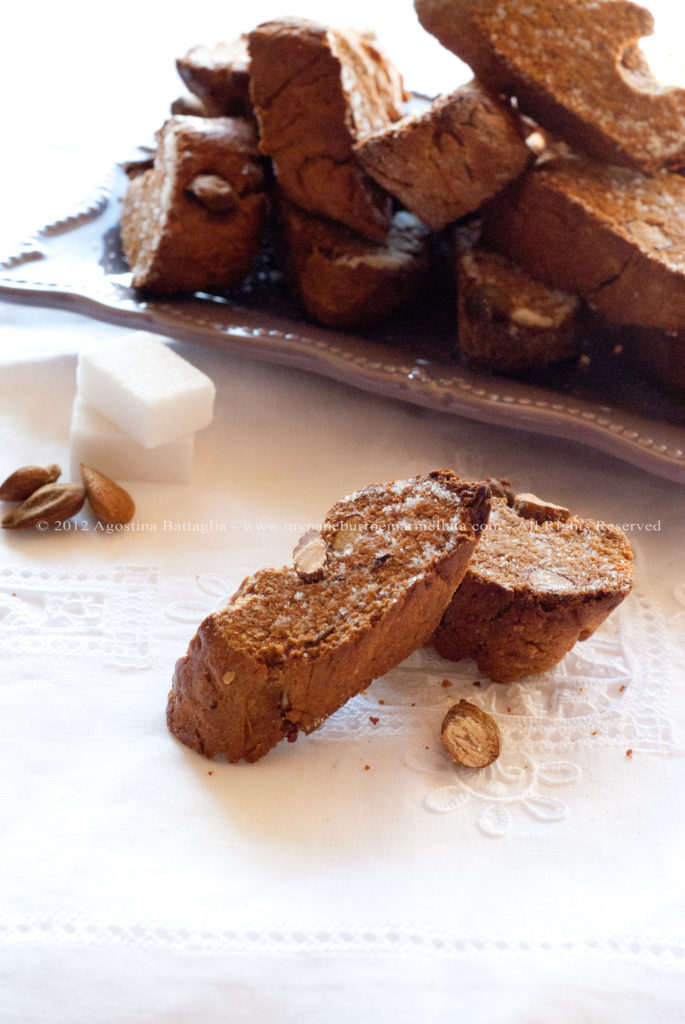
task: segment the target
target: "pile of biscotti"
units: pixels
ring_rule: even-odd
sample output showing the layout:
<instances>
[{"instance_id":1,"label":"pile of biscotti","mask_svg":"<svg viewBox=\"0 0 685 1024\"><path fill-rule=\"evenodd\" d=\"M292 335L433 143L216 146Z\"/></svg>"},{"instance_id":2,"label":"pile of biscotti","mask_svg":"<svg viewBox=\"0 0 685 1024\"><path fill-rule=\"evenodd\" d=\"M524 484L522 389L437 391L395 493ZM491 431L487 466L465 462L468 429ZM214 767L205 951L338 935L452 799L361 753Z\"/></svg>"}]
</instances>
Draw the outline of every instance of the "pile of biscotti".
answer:
<instances>
[{"instance_id":1,"label":"pile of biscotti","mask_svg":"<svg viewBox=\"0 0 685 1024\"><path fill-rule=\"evenodd\" d=\"M292 564L279 569L262 569L244 581L225 607L205 618L177 666L167 704L167 723L174 736L206 757L225 756L230 762L259 760L283 739L294 742L300 732L311 733L342 705L421 646L433 644L440 654L454 661L473 658L480 671L496 682L510 682L554 667L577 642L587 639L630 592L633 580L631 547L619 528L574 516L568 509L530 494L516 494L506 480L464 481L448 470L440 470L406 480L370 485L340 500L328 511L320 528L307 531L294 549Z\"/></svg>"},{"instance_id":2,"label":"pile of biscotti","mask_svg":"<svg viewBox=\"0 0 685 1024\"><path fill-rule=\"evenodd\" d=\"M307 315L326 325L345 328L379 319L417 294L431 274L431 239L449 236L457 286L459 351L466 362L512 375L577 356L589 322L635 353L645 367L676 391L685 389L685 178L685 90L658 86L637 43L654 29L650 13L627 0L428 0L414 0L420 23L473 69L474 81L409 114L401 76L370 33L335 29L289 16L262 24L235 43L193 48L176 64L189 93L172 104L172 116L160 130L154 164L134 175L121 210L122 241L135 287L152 294L227 290L245 278L271 216L278 221L286 279Z\"/></svg>"}]
</instances>

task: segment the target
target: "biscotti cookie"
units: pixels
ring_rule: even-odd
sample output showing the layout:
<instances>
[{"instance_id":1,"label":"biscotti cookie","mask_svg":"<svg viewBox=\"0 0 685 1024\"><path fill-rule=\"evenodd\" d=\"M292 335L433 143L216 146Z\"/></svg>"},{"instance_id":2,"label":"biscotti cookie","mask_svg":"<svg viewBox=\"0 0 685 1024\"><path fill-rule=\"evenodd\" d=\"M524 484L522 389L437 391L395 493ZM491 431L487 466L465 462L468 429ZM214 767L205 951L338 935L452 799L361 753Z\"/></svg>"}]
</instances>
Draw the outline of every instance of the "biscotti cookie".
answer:
<instances>
[{"instance_id":1,"label":"biscotti cookie","mask_svg":"<svg viewBox=\"0 0 685 1024\"><path fill-rule=\"evenodd\" d=\"M588 158L571 157L548 160L526 174L507 194L498 197L485 221L484 232L489 242L522 265L531 274L558 288L581 294L608 319L616 323L640 325L675 332L685 330L685 178L663 171L649 177L633 170L599 163Z\"/></svg>"},{"instance_id":2,"label":"biscotti cookie","mask_svg":"<svg viewBox=\"0 0 685 1024\"><path fill-rule=\"evenodd\" d=\"M368 35L331 29L303 19L281 18L258 26L248 35L251 64L251 96L258 121L261 151L272 159L279 186L288 199L306 211L338 221L369 240L384 243L390 223L393 205L389 196L364 172L352 148L359 135L387 124L400 115L403 96L400 77L378 50L372 48Z\"/></svg>"},{"instance_id":3,"label":"biscotti cookie","mask_svg":"<svg viewBox=\"0 0 685 1024\"><path fill-rule=\"evenodd\" d=\"M214 117L221 116L252 117L252 110L249 92L249 60L247 36L243 36L230 43L220 42L212 46L200 45L193 47L181 58L176 61L177 70L188 90L202 102L206 116Z\"/></svg>"},{"instance_id":4,"label":"biscotti cookie","mask_svg":"<svg viewBox=\"0 0 685 1024\"><path fill-rule=\"evenodd\" d=\"M296 740L299 730L310 733L345 702L429 640L464 573L489 512L490 492L486 485L471 485L444 470L387 485L372 485L345 498L330 509L320 532L308 533L295 550L295 566L260 571L245 580L226 608L204 619L185 656L177 662L167 710L168 727L181 741L208 757L223 753L229 761L257 761L282 739Z\"/></svg>"},{"instance_id":5,"label":"biscotti cookie","mask_svg":"<svg viewBox=\"0 0 685 1024\"><path fill-rule=\"evenodd\" d=\"M170 118L160 130L153 167L132 180L122 203L121 232L123 252L131 270L133 287L154 294L222 290L235 286L243 280L259 246L268 205L254 129L247 120L227 118L210 119L178 116Z\"/></svg>"},{"instance_id":6,"label":"biscotti cookie","mask_svg":"<svg viewBox=\"0 0 685 1024\"><path fill-rule=\"evenodd\" d=\"M434 646L442 656L455 661L471 657L482 672L497 682L512 682L525 675L546 671L558 663L577 641L586 640L630 592L632 585L632 552L627 538L619 528L572 516L569 510L526 494L506 496L506 487L496 496L494 484L490 522L434 637Z\"/></svg>"},{"instance_id":7,"label":"biscotti cookie","mask_svg":"<svg viewBox=\"0 0 685 1024\"><path fill-rule=\"evenodd\" d=\"M654 79L637 40L654 32L653 16L644 8L626 0L529 0L524 5L517 0L415 0L415 9L424 28L471 66L474 73L491 91L516 97L519 109L575 147L601 160L653 171L661 167L682 168L685 164L685 89L663 87Z\"/></svg>"},{"instance_id":8,"label":"biscotti cookie","mask_svg":"<svg viewBox=\"0 0 685 1024\"><path fill-rule=\"evenodd\" d=\"M426 276L429 264L428 249L429 230L415 217L406 211L398 211L392 218L386 241L383 245L370 242L338 223L306 213L285 201L280 209L290 287L308 314L322 324L339 328L378 321L399 305L412 299Z\"/></svg>"},{"instance_id":9,"label":"biscotti cookie","mask_svg":"<svg viewBox=\"0 0 685 1024\"><path fill-rule=\"evenodd\" d=\"M523 171L533 155L511 110L493 98L475 81L446 96L437 97L425 111L405 117L391 125L364 136L356 145L356 152L364 168L374 179L428 226L437 230L477 209Z\"/></svg>"},{"instance_id":10,"label":"biscotti cookie","mask_svg":"<svg viewBox=\"0 0 685 1024\"><path fill-rule=\"evenodd\" d=\"M551 287L527 274L518 264L474 241L474 232L472 228L455 230L455 252L457 279L458 325L458 342L461 359L476 367L506 374L519 374L551 365L579 354L582 323L582 303L574 294Z\"/></svg>"}]
</instances>

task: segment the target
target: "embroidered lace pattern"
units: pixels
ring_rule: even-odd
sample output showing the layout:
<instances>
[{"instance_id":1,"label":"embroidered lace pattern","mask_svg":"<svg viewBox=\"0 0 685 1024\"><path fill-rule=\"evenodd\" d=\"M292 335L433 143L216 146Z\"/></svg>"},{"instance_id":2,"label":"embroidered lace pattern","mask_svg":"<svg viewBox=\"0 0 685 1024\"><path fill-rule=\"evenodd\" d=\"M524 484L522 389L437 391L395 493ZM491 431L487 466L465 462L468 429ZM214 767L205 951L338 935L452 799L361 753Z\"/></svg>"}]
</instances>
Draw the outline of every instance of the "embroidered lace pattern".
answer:
<instances>
[{"instance_id":1,"label":"embroidered lace pattern","mask_svg":"<svg viewBox=\"0 0 685 1024\"><path fill-rule=\"evenodd\" d=\"M0 652L10 654L28 651L73 657L95 656L102 664L123 669L149 668L152 664L151 641L152 598L158 583L157 567L136 565L117 565L107 570L82 568L0 567Z\"/></svg>"},{"instance_id":2,"label":"embroidered lace pattern","mask_svg":"<svg viewBox=\"0 0 685 1024\"><path fill-rule=\"evenodd\" d=\"M483 931L481 935L465 936L439 929L417 928L409 924L352 925L342 928L275 926L264 929L174 927L162 921L140 923L103 921L79 915L53 917L34 915L15 922L7 919L0 923L0 944L24 944L59 940L64 944L124 948L190 950L223 950L239 955L287 956L310 953L336 955L347 953L389 954L403 956L429 955L436 958L512 956L589 957L682 969L685 965L685 947L660 935L618 935L601 938L583 938L560 941L513 939Z\"/></svg>"}]
</instances>

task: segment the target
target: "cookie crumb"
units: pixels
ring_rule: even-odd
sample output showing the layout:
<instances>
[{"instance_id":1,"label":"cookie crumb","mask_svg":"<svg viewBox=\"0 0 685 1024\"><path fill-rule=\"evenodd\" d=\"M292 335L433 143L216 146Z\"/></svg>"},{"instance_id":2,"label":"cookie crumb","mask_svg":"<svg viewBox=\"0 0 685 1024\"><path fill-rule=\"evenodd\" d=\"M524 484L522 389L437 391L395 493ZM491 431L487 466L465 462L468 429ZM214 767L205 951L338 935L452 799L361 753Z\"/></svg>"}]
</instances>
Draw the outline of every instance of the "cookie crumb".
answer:
<instances>
[{"instance_id":1,"label":"cookie crumb","mask_svg":"<svg viewBox=\"0 0 685 1024\"><path fill-rule=\"evenodd\" d=\"M366 771L370 770L370 766L371 767L369 764L365 764L364 766L364 770Z\"/></svg>"},{"instance_id":2,"label":"cookie crumb","mask_svg":"<svg viewBox=\"0 0 685 1024\"><path fill-rule=\"evenodd\" d=\"M379 718L375 716L369 716L369 720L374 726L378 724L379 720Z\"/></svg>"},{"instance_id":3,"label":"cookie crumb","mask_svg":"<svg viewBox=\"0 0 685 1024\"><path fill-rule=\"evenodd\" d=\"M626 750L626 757L631 758L632 758L633 752L632 748L630 748Z\"/></svg>"},{"instance_id":4,"label":"cookie crumb","mask_svg":"<svg viewBox=\"0 0 685 1024\"><path fill-rule=\"evenodd\" d=\"M444 688L449 688L453 685L451 681L447 679L443 679L442 683L441 681L441 686Z\"/></svg>"}]
</instances>

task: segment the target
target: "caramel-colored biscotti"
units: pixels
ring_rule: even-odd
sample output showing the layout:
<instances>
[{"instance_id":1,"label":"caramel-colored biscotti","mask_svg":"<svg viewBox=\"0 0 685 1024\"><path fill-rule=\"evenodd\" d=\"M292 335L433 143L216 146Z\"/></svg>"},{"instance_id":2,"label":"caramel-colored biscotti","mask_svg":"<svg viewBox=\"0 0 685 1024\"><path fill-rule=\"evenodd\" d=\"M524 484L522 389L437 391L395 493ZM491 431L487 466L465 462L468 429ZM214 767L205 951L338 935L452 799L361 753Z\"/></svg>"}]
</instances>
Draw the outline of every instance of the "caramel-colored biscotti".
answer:
<instances>
[{"instance_id":1,"label":"caramel-colored biscotti","mask_svg":"<svg viewBox=\"0 0 685 1024\"><path fill-rule=\"evenodd\" d=\"M489 513L489 487L465 483L446 470L424 476L363 489L337 503L328 512L319 535L308 535L295 551L295 566L261 571L245 580L225 610L210 615L200 626L184 658L177 663L167 709L168 727L181 741L209 758L223 753L230 762L259 760L282 739L296 740L299 731L310 733L349 699L429 640L461 579Z\"/></svg>"},{"instance_id":2,"label":"caramel-colored biscotti","mask_svg":"<svg viewBox=\"0 0 685 1024\"><path fill-rule=\"evenodd\" d=\"M405 211L398 211L392 218L386 241L383 245L370 242L338 223L306 213L286 201L282 204L281 215L290 287L309 316L325 325L340 328L377 321L388 314L396 307L412 299L426 276L428 269L428 230L416 217Z\"/></svg>"},{"instance_id":3,"label":"caramel-colored biscotti","mask_svg":"<svg viewBox=\"0 0 685 1024\"><path fill-rule=\"evenodd\" d=\"M678 170L685 165L685 89L661 87L654 78L637 41L655 30L651 13L629 0L510 0L415 0L415 9L424 28L471 66L474 73L491 91L516 97L519 109L576 148L600 160L653 171L663 166Z\"/></svg>"},{"instance_id":4,"label":"caramel-colored biscotti","mask_svg":"<svg viewBox=\"0 0 685 1024\"><path fill-rule=\"evenodd\" d=\"M450 95L437 98L425 111L406 116L392 125L362 137L355 149L365 170L382 186L429 227L437 230L477 209L523 171L533 155L511 110L488 94L477 82L471 82Z\"/></svg>"},{"instance_id":5,"label":"caramel-colored biscotti","mask_svg":"<svg viewBox=\"0 0 685 1024\"><path fill-rule=\"evenodd\" d=\"M526 273L516 262L474 241L474 232L471 227L455 230L455 250L457 285L459 354L463 360L476 367L501 373L514 375L546 367L579 354L582 323L582 305L577 295L553 288Z\"/></svg>"},{"instance_id":6,"label":"caramel-colored biscotti","mask_svg":"<svg viewBox=\"0 0 685 1024\"><path fill-rule=\"evenodd\" d=\"M685 330L685 178L665 171L652 175L583 158L569 157L549 160L527 173L509 194L500 196L484 224L488 240L532 274L558 288L579 293L612 322L644 326L675 332Z\"/></svg>"},{"instance_id":7,"label":"caramel-colored biscotti","mask_svg":"<svg viewBox=\"0 0 685 1024\"><path fill-rule=\"evenodd\" d=\"M153 167L134 177L124 198L121 213L121 234L123 251L132 273L132 286L155 295L201 290L220 291L237 285L244 279L259 246L268 205L264 189L263 174L253 126L245 119L174 116L161 128Z\"/></svg>"},{"instance_id":8,"label":"caramel-colored biscotti","mask_svg":"<svg viewBox=\"0 0 685 1024\"><path fill-rule=\"evenodd\" d=\"M296 18L281 18L258 26L248 35L251 64L251 95L259 126L261 151L272 159L279 185L286 198L306 211L341 222L369 240L384 243L390 223L392 208L391 198L365 174L352 148L360 135L386 125L400 115L404 95L399 74L371 42L369 35L332 29L318 23Z\"/></svg>"},{"instance_id":9,"label":"caramel-colored biscotti","mask_svg":"<svg viewBox=\"0 0 685 1024\"><path fill-rule=\"evenodd\" d=\"M455 661L471 657L482 672L497 682L512 682L525 675L543 672L557 664L577 641L586 640L630 592L632 585L632 552L625 534L619 528L572 516L568 510L530 495L506 496L504 490L493 496L490 521L461 583L434 636L434 646L442 656Z\"/></svg>"}]
</instances>

